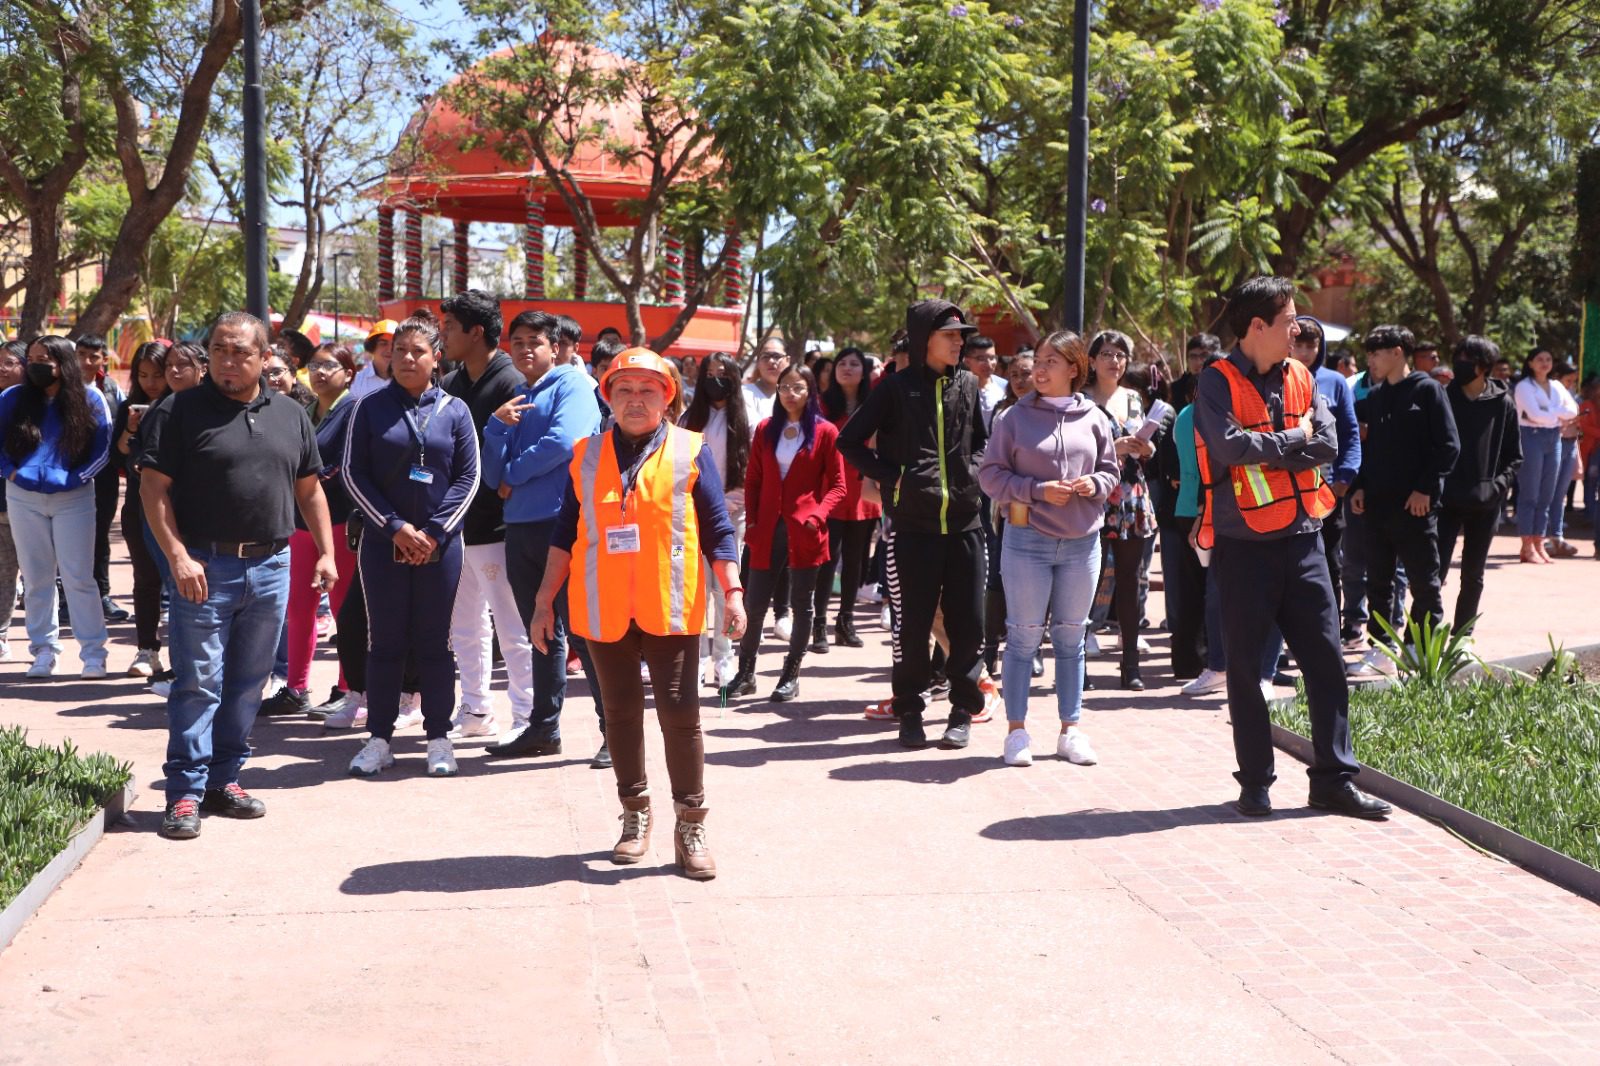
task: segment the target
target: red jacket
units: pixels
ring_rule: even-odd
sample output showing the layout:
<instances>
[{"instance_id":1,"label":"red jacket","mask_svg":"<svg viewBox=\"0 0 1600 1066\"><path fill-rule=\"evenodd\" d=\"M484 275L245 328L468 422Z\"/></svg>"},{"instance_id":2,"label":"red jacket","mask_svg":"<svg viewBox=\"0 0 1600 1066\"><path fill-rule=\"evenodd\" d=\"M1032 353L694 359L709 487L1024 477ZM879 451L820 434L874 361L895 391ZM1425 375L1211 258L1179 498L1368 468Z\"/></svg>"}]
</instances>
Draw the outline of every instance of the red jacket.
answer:
<instances>
[{"instance_id":1,"label":"red jacket","mask_svg":"<svg viewBox=\"0 0 1600 1066\"><path fill-rule=\"evenodd\" d=\"M852 464L845 462L844 466L845 494L829 515L830 519L843 520L875 520L882 516L882 508L877 504L861 498L862 478L860 474ZM846 415L832 422L837 428L842 429L850 416Z\"/></svg>"},{"instance_id":2,"label":"red jacket","mask_svg":"<svg viewBox=\"0 0 1600 1066\"><path fill-rule=\"evenodd\" d=\"M751 449L745 484L746 536L752 568L769 569L774 537L780 517L786 524L789 567L799 569L821 566L829 557L827 519L845 493L844 463L836 448L837 429L825 419L818 418L811 447L803 448L795 455L786 478L780 475L774 446L767 441L767 419L757 426Z\"/></svg>"}]
</instances>

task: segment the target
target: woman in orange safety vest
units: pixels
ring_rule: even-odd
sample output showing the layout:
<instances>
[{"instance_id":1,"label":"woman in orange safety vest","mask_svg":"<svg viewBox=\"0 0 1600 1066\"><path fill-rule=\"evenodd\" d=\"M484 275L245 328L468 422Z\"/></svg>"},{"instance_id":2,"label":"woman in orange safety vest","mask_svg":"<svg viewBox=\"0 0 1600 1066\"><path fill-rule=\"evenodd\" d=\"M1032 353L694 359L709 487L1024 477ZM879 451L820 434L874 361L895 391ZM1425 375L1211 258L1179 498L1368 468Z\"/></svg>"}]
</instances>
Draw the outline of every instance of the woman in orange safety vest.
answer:
<instances>
[{"instance_id":1,"label":"woman in orange safety vest","mask_svg":"<svg viewBox=\"0 0 1600 1066\"><path fill-rule=\"evenodd\" d=\"M645 348L632 348L617 354L600 381L600 391L616 419L611 429L576 443L563 504L551 542L545 575L537 596L529 634L542 652L553 638L553 600L566 582L571 629L589 642L603 697L606 731L623 810L623 830L611 856L615 863L635 864L648 854L651 824L643 729L644 693L638 663L647 664L663 735L676 815L675 856L685 875L698 881L714 878L716 870L705 839L704 752L698 708L698 643L706 615L708 564L724 592L727 635L737 641L746 624L733 524L728 515L714 458L700 435L674 426L666 417L678 389L664 359Z\"/></svg>"}]
</instances>

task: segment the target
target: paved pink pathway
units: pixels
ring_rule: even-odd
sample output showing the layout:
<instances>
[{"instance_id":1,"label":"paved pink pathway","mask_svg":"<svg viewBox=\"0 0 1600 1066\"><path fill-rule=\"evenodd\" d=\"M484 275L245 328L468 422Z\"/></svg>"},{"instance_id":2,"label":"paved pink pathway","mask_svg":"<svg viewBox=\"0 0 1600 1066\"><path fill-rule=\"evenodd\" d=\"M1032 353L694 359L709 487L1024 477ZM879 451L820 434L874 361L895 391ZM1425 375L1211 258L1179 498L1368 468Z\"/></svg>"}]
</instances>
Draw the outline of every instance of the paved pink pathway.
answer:
<instances>
[{"instance_id":1,"label":"paved pink pathway","mask_svg":"<svg viewBox=\"0 0 1600 1066\"><path fill-rule=\"evenodd\" d=\"M423 779L421 733L401 739L398 770L369 783L342 774L358 742L301 721L262 721L244 781L271 809L258 823L207 820L201 839L179 844L157 838L163 710L133 682L22 684L20 664L0 668L0 720L133 760L141 792L130 827L111 833L0 958L0 1063L243 1062L857 1063L1190 1062L1600 1062L1600 910L1405 813L1377 826L1308 812L1298 767L1284 759L1274 819L1251 822L1230 813L1232 755L1221 700L1183 700L1159 673L1147 693L1091 692L1086 720L1103 763L1079 768L1048 757L1052 697L1035 688L1035 766L1011 770L1000 763L1001 723L980 725L967 752L901 752L889 727L861 719L861 704L883 694L884 649L868 625L869 649L808 658L801 703L706 710L711 838L722 876L700 885L672 875L670 835L657 835L654 864L618 869L605 860L617 823L610 777L585 766L597 738L586 698L571 700L564 757L496 764L464 745L459 779ZM1600 638L1592 612L1600 565L1580 559L1547 569L1506 565L1491 574L1482 647L1493 656L1537 649L1552 626L1574 645ZM762 692L771 686L780 655L769 643ZM1091 667L1102 687L1115 682L1109 659ZM325 690L332 666L324 660L313 678Z\"/></svg>"}]
</instances>

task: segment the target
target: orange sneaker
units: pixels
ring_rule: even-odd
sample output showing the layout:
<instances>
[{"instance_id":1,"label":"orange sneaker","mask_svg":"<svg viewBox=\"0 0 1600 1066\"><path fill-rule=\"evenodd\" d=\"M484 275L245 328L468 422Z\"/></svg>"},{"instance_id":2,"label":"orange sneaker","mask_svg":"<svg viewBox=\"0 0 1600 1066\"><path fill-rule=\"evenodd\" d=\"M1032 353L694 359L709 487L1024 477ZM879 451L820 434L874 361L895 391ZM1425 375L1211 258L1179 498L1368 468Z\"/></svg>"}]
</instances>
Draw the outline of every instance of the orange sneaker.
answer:
<instances>
[{"instance_id":1,"label":"orange sneaker","mask_svg":"<svg viewBox=\"0 0 1600 1066\"><path fill-rule=\"evenodd\" d=\"M974 724L991 721L995 715L1003 710L1003 701L1000 689L994 680L986 676L979 679L978 685L980 692L983 696L983 705L982 710L973 716L971 720Z\"/></svg>"},{"instance_id":2,"label":"orange sneaker","mask_svg":"<svg viewBox=\"0 0 1600 1066\"><path fill-rule=\"evenodd\" d=\"M867 705L865 712L865 717L870 720L879 721L892 721L897 719L893 709L893 698Z\"/></svg>"}]
</instances>

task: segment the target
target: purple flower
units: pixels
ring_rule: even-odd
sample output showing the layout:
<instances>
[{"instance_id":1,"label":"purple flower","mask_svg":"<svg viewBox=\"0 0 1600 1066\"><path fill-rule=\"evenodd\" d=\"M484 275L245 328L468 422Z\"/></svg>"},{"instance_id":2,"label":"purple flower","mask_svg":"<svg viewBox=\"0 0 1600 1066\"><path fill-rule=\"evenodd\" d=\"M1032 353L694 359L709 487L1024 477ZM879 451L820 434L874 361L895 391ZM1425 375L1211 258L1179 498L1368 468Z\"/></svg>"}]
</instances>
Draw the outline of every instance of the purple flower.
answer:
<instances>
[{"instance_id":1,"label":"purple flower","mask_svg":"<svg viewBox=\"0 0 1600 1066\"><path fill-rule=\"evenodd\" d=\"M694 55L695 51L694 47L690 44L685 43L681 48L679 54L680 60L686 60L690 58Z\"/></svg>"},{"instance_id":2,"label":"purple flower","mask_svg":"<svg viewBox=\"0 0 1600 1066\"><path fill-rule=\"evenodd\" d=\"M1100 214L1104 214L1107 208L1107 204L1103 198L1096 197L1089 202L1088 208L1095 213Z\"/></svg>"},{"instance_id":3,"label":"purple flower","mask_svg":"<svg viewBox=\"0 0 1600 1066\"><path fill-rule=\"evenodd\" d=\"M1280 100L1279 110L1282 116L1286 121L1291 119L1293 114L1293 108L1288 100Z\"/></svg>"},{"instance_id":4,"label":"purple flower","mask_svg":"<svg viewBox=\"0 0 1600 1066\"><path fill-rule=\"evenodd\" d=\"M1290 17L1287 12L1278 9L1273 16L1273 20L1276 26L1281 28L1287 24Z\"/></svg>"},{"instance_id":5,"label":"purple flower","mask_svg":"<svg viewBox=\"0 0 1600 1066\"><path fill-rule=\"evenodd\" d=\"M1213 13L1220 10L1224 0L1199 0L1201 8L1208 13Z\"/></svg>"},{"instance_id":6,"label":"purple flower","mask_svg":"<svg viewBox=\"0 0 1600 1066\"><path fill-rule=\"evenodd\" d=\"M958 3L949 8L948 13L949 17L954 18L965 18L968 13L967 7L963 4Z\"/></svg>"},{"instance_id":7,"label":"purple flower","mask_svg":"<svg viewBox=\"0 0 1600 1066\"><path fill-rule=\"evenodd\" d=\"M1024 19L1019 15L1012 15L1007 20L1007 26L1014 29L1021 28L1024 24Z\"/></svg>"}]
</instances>

